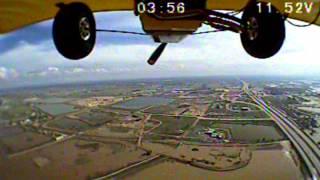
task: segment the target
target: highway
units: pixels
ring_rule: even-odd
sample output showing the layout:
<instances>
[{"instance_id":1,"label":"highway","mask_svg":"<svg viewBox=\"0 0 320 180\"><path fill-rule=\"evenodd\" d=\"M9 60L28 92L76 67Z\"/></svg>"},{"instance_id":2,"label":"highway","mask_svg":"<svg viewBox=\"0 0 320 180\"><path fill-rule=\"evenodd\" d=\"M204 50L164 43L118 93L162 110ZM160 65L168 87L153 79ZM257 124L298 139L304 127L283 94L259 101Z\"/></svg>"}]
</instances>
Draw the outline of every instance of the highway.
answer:
<instances>
[{"instance_id":1,"label":"highway","mask_svg":"<svg viewBox=\"0 0 320 180\"><path fill-rule=\"evenodd\" d=\"M256 103L268 114L272 117L272 118L278 125L288 137L289 139L304 161L313 179L320 179L320 150L316 143L308 136L304 132L300 130L296 123L288 119L288 118L283 112L272 106L264 102L264 100L249 89L248 83L242 81L243 85L243 91Z\"/></svg>"}]
</instances>

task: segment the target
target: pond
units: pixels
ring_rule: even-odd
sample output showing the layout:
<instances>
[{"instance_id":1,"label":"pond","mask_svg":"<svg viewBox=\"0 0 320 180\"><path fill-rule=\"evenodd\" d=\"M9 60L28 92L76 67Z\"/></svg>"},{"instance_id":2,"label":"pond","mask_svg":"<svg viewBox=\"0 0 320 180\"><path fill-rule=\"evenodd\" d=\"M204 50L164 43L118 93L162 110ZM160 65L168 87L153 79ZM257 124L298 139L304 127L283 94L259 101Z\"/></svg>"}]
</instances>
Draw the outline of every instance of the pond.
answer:
<instances>
[{"instance_id":1,"label":"pond","mask_svg":"<svg viewBox=\"0 0 320 180\"><path fill-rule=\"evenodd\" d=\"M41 104L37 106L43 111L51 115L55 116L67 113L69 113L77 111L77 110L74 106L63 104Z\"/></svg>"},{"instance_id":2,"label":"pond","mask_svg":"<svg viewBox=\"0 0 320 180\"><path fill-rule=\"evenodd\" d=\"M201 139L208 136L204 133L208 127L216 130L218 129L222 129L230 132L231 136L231 141L234 142L252 143L267 142L271 142L278 141L286 139L286 137L276 124L272 121L244 121L240 122L232 121L218 121L200 121L197 125L195 129L188 137L196 137Z\"/></svg>"},{"instance_id":3,"label":"pond","mask_svg":"<svg viewBox=\"0 0 320 180\"><path fill-rule=\"evenodd\" d=\"M271 125L272 126L266 125L253 124L247 123L249 124L217 124L213 127L217 127L225 129L231 129L232 137L235 141L253 142L264 141L273 141L282 140L284 139L284 135L282 134L280 130L276 129L276 127Z\"/></svg>"}]
</instances>

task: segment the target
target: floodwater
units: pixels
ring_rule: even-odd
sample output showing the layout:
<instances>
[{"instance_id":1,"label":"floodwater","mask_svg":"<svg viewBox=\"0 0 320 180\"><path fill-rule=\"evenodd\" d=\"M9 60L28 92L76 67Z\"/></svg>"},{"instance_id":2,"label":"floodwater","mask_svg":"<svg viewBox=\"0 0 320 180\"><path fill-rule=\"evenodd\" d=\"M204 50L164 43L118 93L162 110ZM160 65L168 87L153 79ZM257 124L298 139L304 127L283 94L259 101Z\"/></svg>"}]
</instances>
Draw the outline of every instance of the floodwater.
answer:
<instances>
[{"instance_id":1,"label":"floodwater","mask_svg":"<svg viewBox=\"0 0 320 180\"><path fill-rule=\"evenodd\" d=\"M125 167L129 164L133 164L148 158L148 156L142 156L145 152L139 149L136 149L128 144L118 143L101 143L99 142L73 139L71 140L55 144L49 147L22 154L13 158L1 160L1 155L0 158L0 179L30 179L34 180L51 179L83 180L90 179L95 179L92 177L98 177L109 173L121 168Z\"/></svg>"},{"instance_id":2,"label":"floodwater","mask_svg":"<svg viewBox=\"0 0 320 180\"><path fill-rule=\"evenodd\" d=\"M0 138L14 136L20 134L24 132L23 129L16 127L0 127Z\"/></svg>"},{"instance_id":3,"label":"floodwater","mask_svg":"<svg viewBox=\"0 0 320 180\"><path fill-rule=\"evenodd\" d=\"M299 165L296 165L290 156L286 156L282 150L272 150L260 150L252 152L252 157L248 165L244 167L235 170L227 171L216 171L208 170L200 168L184 163L178 162L174 160L163 160L162 162L152 163L147 165L143 168L136 169L137 171L133 170L129 173L122 175L121 179L131 179L135 180L146 179L203 179L268 179L272 180L275 179L290 180L299 179L303 179L303 173L300 169Z\"/></svg>"},{"instance_id":4,"label":"floodwater","mask_svg":"<svg viewBox=\"0 0 320 180\"><path fill-rule=\"evenodd\" d=\"M285 135L282 132L272 121L266 121L262 122L262 121L257 122L249 121L238 122L226 121L200 121L194 131L192 131L189 137L204 137L202 136L208 137L203 132L208 128L218 129L222 129L230 133L230 140L233 142L255 143L262 142L269 142L278 141L286 139Z\"/></svg>"},{"instance_id":5,"label":"floodwater","mask_svg":"<svg viewBox=\"0 0 320 180\"><path fill-rule=\"evenodd\" d=\"M140 97L135 99L125 102L111 106L115 108L128 109L138 109L150 106L157 106L164 105L168 104L174 100L166 98L160 97Z\"/></svg>"},{"instance_id":6,"label":"floodwater","mask_svg":"<svg viewBox=\"0 0 320 180\"><path fill-rule=\"evenodd\" d=\"M231 129L232 137L232 139L242 141L246 141L253 142L258 140L271 141L275 141L284 139L284 137L280 132L282 131L277 131L277 130L274 126L270 126L253 124L216 124L215 127L217 127L227 129Z\"/></svg>"},{"instance_id":7,"label":"floodwater","mask_svg":"<svg viewBox=\"0 0 320 180\"><path fill-rule=\"evenodd\" d=\"M54 116L77 111L77 109L73 106L65 104L42 104L38 105L39 108L45 112L50 113L48 114L54 115Z\"/></svg>"}]
</instances>

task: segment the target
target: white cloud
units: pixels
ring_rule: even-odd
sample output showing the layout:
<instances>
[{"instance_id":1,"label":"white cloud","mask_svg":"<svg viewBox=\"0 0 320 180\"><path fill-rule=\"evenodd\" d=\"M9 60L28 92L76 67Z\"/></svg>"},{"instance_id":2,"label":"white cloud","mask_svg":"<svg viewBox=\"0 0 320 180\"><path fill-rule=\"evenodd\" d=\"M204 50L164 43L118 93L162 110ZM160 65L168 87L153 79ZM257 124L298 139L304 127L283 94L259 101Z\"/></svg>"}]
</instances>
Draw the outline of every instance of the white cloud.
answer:
<instances>
[{"instance_id":1,"label":"white cloud","mask_svg":"<svg viewBox=\"0 0 320 180\"><path fill-rule=\"evenodd\" d=\"M49 67L48 70L50 72L59 72L59 68L55 67Z\"/></svg>"},{"instance_id":2,"label":"white cloud","mask_svg":"<svg viewBox=\"0 0 320 180\"><path fill-rule=\"evenodd\" d=\"M19 73L14 69L10 68L9 69L4 67L0 67L0 80L4 80L15 79L19 77Z\"/></svg>"},{"instance_id":3,"label":"white cloud","mask_svg":"<svg viewBox=\"0 0 320 180\"><path fill-rule=\"evenodd\" d=\"M94 69L94 72L101 73L108 73L109 71L107 69L103 68L98 68Z\"/></svg>"},{"instance_id":4,"label":"white cloud","mask_svg":"<svg viewBox=\"0 0 320 180\"><path fill-rule=\"evenodd\" d=\"M0 67L0 79L5 79L7 75L7 71L6 68L2 67Z\"/></svg>"},{"instance_id":5,"label":"white cloud","mask_svg":"<svg viewBox=\"0 0 320 180\"><path fill-rule=\"evenodd\" d=\"M109 78L117 78L119 77L128 78L157 76L194 75L288 75L319 74L320 62L318 55L318 42L320 42L320 34L319 27L313 26L306 28L298 28L287 25L287 37L284 45L280 52L275 56L269 59L261 60L250 57L243 49L240 40L239 34L229 33L217 33L208 35L190 36L180 44L170 44L161 57L158 63L154 66L147 65L146 61L157 46L158 44L122 44L107 45L99 44L92 53L86 58L80 61L71 61L64 58L56 51L52 41L48 41L33 45L23 42L16 48L6 53L0 55L0 66L4 67L13 67L20 72L37 72L31 73L33 77L40 76L51 76L55 77L67 74L72 78L74 73L77 78L86 77L91 73L105 74L110 76L99 76ZM7 70L0 69L0 78L8 77ZM129 26L140 26L139 22L135 22Z\"/></svg>"},{"instance_id":6,"label":"white cloud","mask_svg":"<svg viewBox=\"0 0 320 180\"><path fill-rule=\"evenodd\" d=\"M106 13L96 13L95 16L96 20L96 24L101 28L114 29L127 29L140 27L140 23L141 24L138 17L134 16L132 12L120 12L122 13L116 12L108 12Z\"/></svg>"},{"instance_id":7,"label":"white cloud","mask_svg":"<svg viewBox=\"0 0 320 180\"><path fill-rule=\"evenodd\" d=\"M73 68L71 72L74 73L81 73L87 71L85 69L81 68L76 67L78 68Z\"/></svg>"}]
</instances>

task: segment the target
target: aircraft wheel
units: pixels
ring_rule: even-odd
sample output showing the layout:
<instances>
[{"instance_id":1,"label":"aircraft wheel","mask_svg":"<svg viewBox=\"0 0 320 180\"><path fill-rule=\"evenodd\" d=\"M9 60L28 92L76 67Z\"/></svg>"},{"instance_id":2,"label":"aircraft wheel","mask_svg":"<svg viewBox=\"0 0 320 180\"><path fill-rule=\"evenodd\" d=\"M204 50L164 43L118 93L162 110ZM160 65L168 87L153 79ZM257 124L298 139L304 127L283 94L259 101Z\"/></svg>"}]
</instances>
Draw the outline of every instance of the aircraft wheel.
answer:
<instances>
[{"instance_id":1,"label":"aircraft wheel","mask_svg":"<svg viewBox=\"0 0 320 180\"><path fill-rule=\"evenodd\" d=\"M94 17L92 12L89 7L84 4L80 3L72 3L67 5L62 5L54 20L53 27L53 37L54 43L58 51L66 58L74 60L78 60L83 58L89 55L92 51L94 47L96 39L96 25Z\"/></svg>"},{"instance_id":2,"label":"aircraft wheel","mask_svg":"<svg viewBox=\"0 0 320 180\"><path fill-rule=\"evenodd\" d=\"M243 22L245 26L245 31L241 33L241 41L243 46L247 53L256 58L260 58L262 59L271 57L277 53L281 48L284 42L285 36L285 27L284 18L281 13L279 13L277 9L272 5L271 12L269 6L265 3L261 2L261 8L259 13L258 5L254 4L245 9L242 17Z\"/></svg>"}]
</instances>

